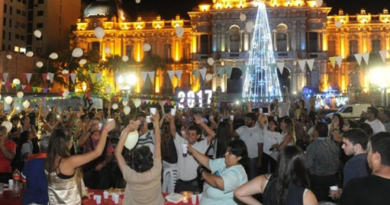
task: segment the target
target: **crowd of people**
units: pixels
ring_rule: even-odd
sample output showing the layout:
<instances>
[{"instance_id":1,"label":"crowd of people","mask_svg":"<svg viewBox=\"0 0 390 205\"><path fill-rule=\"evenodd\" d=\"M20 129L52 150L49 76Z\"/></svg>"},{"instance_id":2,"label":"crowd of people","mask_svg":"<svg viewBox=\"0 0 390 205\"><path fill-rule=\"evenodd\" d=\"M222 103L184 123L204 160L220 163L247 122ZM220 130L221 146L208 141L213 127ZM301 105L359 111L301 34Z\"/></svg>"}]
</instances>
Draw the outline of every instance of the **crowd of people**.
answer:
<instances>
[{"instance_id":1,"label":"crowd of people","mask_svg":"<svg viewBox=\"0 0 390 205\"><path fill-rule=\"evenodd\" d=\"M236 106L231 109L225 109L218 107L176 110L162 102L156 106L156 113L147 106L142 106L126 115L122 108L113 109L109 102L103 109L85 108L80 105L76 111L70 107L61 109L59 105L47 108L39 101L37 109L28 109L18 113L14 109L9 113L2 113L0 131L0 182L7 183L15 170L20 170L26 183L23 204L81 204L83 198L88 196L85 188L96 189L125 188L124 204L165 204L161 193L169 191L162 189L163 179L162 172L167 169L177 169L178 177L173 191L178 194L187 191L194 193L203 193L200 204L254 204L277 205L301 204L308 205L332 203L344 205L375 204L390 204L390 197L387 193L390 187L390 110L371 107L363 113L360 120L343 119L341 115L335 113L330 121L318 118L313 109L308 110L303 100L298 100L295 107L290 107L288 96L281 102L274 100L270 105L267 113L263 113L263 109L253 108L251 102L247 102L247 106ZM139 138L135 147L130 150L123 147L130 132L138 132Z\"/></svg>"}]
</instances>

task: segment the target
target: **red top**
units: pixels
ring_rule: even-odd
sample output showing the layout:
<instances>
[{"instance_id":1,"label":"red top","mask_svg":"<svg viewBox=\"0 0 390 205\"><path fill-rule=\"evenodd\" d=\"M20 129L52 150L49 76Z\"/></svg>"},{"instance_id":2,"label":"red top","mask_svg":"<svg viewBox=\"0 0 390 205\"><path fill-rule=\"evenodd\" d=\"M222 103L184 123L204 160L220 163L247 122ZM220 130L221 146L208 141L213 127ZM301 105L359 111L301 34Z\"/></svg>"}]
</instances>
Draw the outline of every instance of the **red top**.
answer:
<instances>
[{"instance_id":1,"label":"red top","mask_svg":"<svg viewBox=\"0 0 390 205\"><path fill-rule=\"evenodd\" d=\"M6 158L5 157L2 151L0 149L0 173L11 173L12 170L11 165L11 161L13 160L9 160ZM12 141L7 140L4 144L7 149L14 152L15 154L16 150L16 144Z\"/></svg>"}]
</instances>

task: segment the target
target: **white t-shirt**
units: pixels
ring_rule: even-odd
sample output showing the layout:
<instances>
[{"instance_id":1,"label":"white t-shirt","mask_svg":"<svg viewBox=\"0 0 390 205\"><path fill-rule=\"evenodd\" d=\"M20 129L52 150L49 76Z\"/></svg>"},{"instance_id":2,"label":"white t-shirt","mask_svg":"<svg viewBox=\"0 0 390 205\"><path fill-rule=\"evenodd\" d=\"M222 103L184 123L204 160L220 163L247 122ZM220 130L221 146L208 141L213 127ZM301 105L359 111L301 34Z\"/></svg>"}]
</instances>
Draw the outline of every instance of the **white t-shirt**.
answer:
<instances>
[{"instance_id":1,"label":"white t-shirt","mask_svg":"<svg viewBox=\"0 0 390 205\"><path fill-rule=\"evenodd\" d=\"M286 102L282 102L278 103L278 114L280 118L282 117L289 116L290 102L288 101Z\"/></svg>"},{"instance_id":2,"label":"white t-shirt","mask_svg":"<svg viewBox=\"0 0 390 205\"><path fill-rule=\"evenodd\" d=\"M255 127L250 128L247 126L243 126L239 127L236 131L239 136L240 139L244 141L247 147L248 153L249 158L254 158L258 157L258 143L264 143L264 138L263 133L260 127L256 121Z\"/></svg>"},{"instance_id":3,"label":"white t-shirt","mask_svg":"<svg viewBox=\"0 0 390 205\"><path fill-rule=\"evenodd\" d=\"M366 119L365 123L368 123L371 127L373 130L373 134L379 133L380 132L384 132L386 131L384 126L382 122L377 119L376 119L372 121L371 122L367 120Z\"/></svg>"},{"instance_id":4,"label":"white t-shirt","mask_svg":"<svg viewBox=\"0 0 390 205\"><path fill-rule=\"evenodd\" d=\"M174 143L177 151L178 159L178 178L184 181L194 180L197 176L197 169L199 165L198 163L193 157L190 153L183 155L182 148L182 144L188 144L188 141L182 137L177 133L174 139ZM207 142L207 138L204 139L191 146L198 151L204 155L207 150L208 146Z\"/></svg>"},{"instance_id":5,"label":"white t-shirt","mask_svg":"<svg viewBox=\"0 0 390 205\"><path fill-rule=\"evenodd\" d=\"M264 143L263 152L270 156L272 156L273 155L275 151L270 151L270 148L275 144L280 144L283 140L285 137L285 136L278 132L272 132L267 128L265 128L264 131Z\"/></svg>"}]
</instances>

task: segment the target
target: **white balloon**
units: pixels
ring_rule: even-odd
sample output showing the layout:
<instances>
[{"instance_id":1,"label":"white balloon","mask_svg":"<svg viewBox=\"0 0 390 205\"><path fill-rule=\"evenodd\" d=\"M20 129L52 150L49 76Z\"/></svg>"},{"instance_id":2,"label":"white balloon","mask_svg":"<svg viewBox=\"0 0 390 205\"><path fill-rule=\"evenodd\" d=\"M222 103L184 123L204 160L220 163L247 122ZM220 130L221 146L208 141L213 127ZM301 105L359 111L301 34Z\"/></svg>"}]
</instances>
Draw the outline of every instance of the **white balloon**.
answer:
<instances>
[{"instance_id":1,"label":"white balloon","mask_svg":"<svg viewBox=\"0 0 390 205\"><path fill-rule=\"evenodd\" d=\"M129 59L130 58L126 55L125 55L123 56L122 57L122 61L127 62Z\"/></svg>"},{"instance_id":2,"label":"white balloon","mask_svg":"<svg viewBox=\"0 0 390 205\"><path fill-rule=\"evenodd\" d=\"M64 70L60 73L64 74L64 75L69 73L69 70Z\"/></svg>"},{"instance_id":3,"label":"white balloon","mask_svg":"<svg viewBox=\"0 0 390 205\"><path fill-rule=\"evenodd\" d=\"M9 132L10 132L13 126L11 122L9 121L4 121L1 125L6 127L8 133Z\"/></svg>"},{"instance_id":4,"label":"white balloon","mask_svg":"<svg viewBox=\"0 0 390 205\"><path fill-rule=\"evenodd\" d=\"M322 6L323 2L323 0L316 0L316 6L318 7Z\"/></svg>"},{"instance_id":5,"label":"white balloon","mask_svg":"<svg viewBox=\"0 0 390 205\"><path fill-rule=\"evenodd\" d=\"M135 0L135 1L138 5L141 1L142 0Z\"/></svg>"},{"instance_id":6,"label":"white balloon","mask_svg":"<svg viewBox=\"0 0 390 205\"><path fill-rule=\"evenodd\" d=\"M146 42L143 46L143 50L146 52L150 51L151 47L151 45L147 43Z\"/></svg>"},{"instance_id":7,"label":"white balloon","mask_svg":"<svg viewBox=\"0 0 390 205\"><path fill-rule=\"evenodd\" d=\"M248 32L251 32L253 29L255 25L253 21L248 21L246 24L246 28Z\"/></svg>"},{"instance_id":8,"label":"white balloon","mask_svg":"<svg viewBox=\"0 0 390 205\"><path fill-rule=\"evenodd\" d=\"M75 48L74 50L73 48L72 55L72 56L78 58L76 57L81 57L83 54L83 50L80 48Z\"/></svg>"},{"instance_id":9,"label":"white balloon","mask_svg":"<svg viewBox=\"0 0 390 205\"><path fill-rule=\"evenodd\" d=\"M9 96L8 95L5 99L5 101L7 104L11 104L13 100L13 98Z\"/></svg>"},{"instance_id":10,"label":"white balloon","mask_svg":"<svg viewBox=\"0 0 390 205\"><path fill-rule=\"evenodd\" d=\"M23 102L23 106L25 109L29 108L30 104L30 102L26 100L26 101Z\"/></svg>"},{"instance_id":11,"label":"white balloon","mask_svg":"<svg viewBox=\"0 0 390 205\"><path fill-rule=\"evenodd\" d=\"M175 32L178 38L180 38L184 35L184 31L183 27L179 26L177 28L176 26Z\"/></svg>"},{"instance_id":12,"label":"white balloon","mask_svg":"<svg viewBox=\"0 0 390 205\"><path fill-rule=\"evenodd\" d=\"M58 54L54 52L50 54L49 57L49 58L54 60L58 58Z\"/></svg>"},{"instance_id":13,"label":"white balloon","mask_svg":"<svg viewBox=\"0 0 390 205\"><path fill-rule=\"evenodd\" d=\"M62 95L62 96L66 98L69 94L69 90L64 90L64 91Z\"/></svg>"},{"instance_id":14,"label":"white balloon","mask_svg":"<svg viewBox=\"0 0 390 205\"><path fill-rule=\"evenodd\" d=\"M129 106L125 106L124 109L124 113L127 115L130 113L131 109Z\"/></svg>"},{"instance_id":15,"label":"white balloon","mask_svg":"<svg viewBox=\"0 0 390 205\"><path fill-rule=\"evenodd\" d=\"M34 32L34 36L38 38L41 38L42 34L43 33L39 30L35 30Z\"/></svg>"},{"instance_id":16,"label":"white balloon","mask_svg":"<svg viewBox=\"0 0 390 205\"><path fill-rule=\"evenodd\" d=\"M134 102L135 107L138 108L141 104L141 100L139 99L135 99Z\"/></svg>"},{"instance_id":17,"label":"white balloon","mask_svg":"<svg viewBox=\"0 0 390 205\"><path fill-rule=\"evenodd\" d=\"M105 34L105 32L103 28L101 27L96 27L94 31L95 36L100 39L104 38Z\"/></svg>"},{"instance_id":18,"label":"white balloon","mask_svg":"<svg viewBox=\"0 0 390 205\"><path fill-rule=\"evenodd\" d=\"M336 21L335 24L336 29L337 28L341 28L342 27L342 23L340 21Z\"/></svg>"},{"instance_id":19,"label":"white balloon","mask_svg":"<svg viewBox=\"0 0 390 205\"><path fill-rule=\"evenodd\" d=\"M17 97L21 99L22 97L23 99L24 93L20 91L17 93Z\"/></svg>"},{"instance_id":20,"label":"white balloon","mask_svg":"<svg viewBox=\"0 0 390 205\"><path fill-rule=\"evenodd\" d=\"M124 146L128 149L131 150L137 143L139 138L139 134L137 130L134 131L129 133L126 139L125 144Z\"/></svg>"},{"instance_id":21,"label":"white balloon","mask_svg":"<svg viewBox=\"0 0 390 205\"><path fill-rule=\"evenodd\" d=\"M28 51L26 54L27 57L31 57L35 54L31 51Z\"/></svg>"},{"instance_id":22,"label":"white balloon","mask_svg":"<svg viewBox=\"0 0 390 205\"><path fill-rule=\"evenodd\" d=\"M81 59L79 62L80 65L82 65L86 64L87 60L86 62L86 59Z\"/></svg>"},{"instance_id":23,"label":"white balloon","mask_svg":"<svg viewBox=\"0 0 390 205\"><path fill-rule=\"evenodd\" d=\"M111 51L110 47L106 47L105 49L105 53L108 54L112 53L111 52Z\"/></svg>"},{"instance_id":24,"label":"white balloon","mask_svg":"<svg viewBox=\"0 0 390 205\"><path fill-rule=\"evenodd\" d=\"M118 104L116 103L115 102L112 106L112 107L114 110L118 109Z\"/></svg>"},{"instance_id":25,"label":"white balloon","mask_svg":"<svg viewBox=\"0 0 390 205\"><path fill-rule=\"evenodd\" d=\"M126 100L122 101L123 106L127 106L128 105L128 101L124 101Z\"/></svg>"},{"instance_id":26,"label":"white balloon","mask_svg":"<svg viewBox=\"0 0 390 205\"><path fill-rule=\"evenodd\" d=\"M12 55L8 54L7 56L6 54L6 58L10 60L11 58L12 60Z\"/></svg>"},{"instance_id":27,"label":"white balloon","mask_svg":"<svg viewBox=\"0 0 390 205\"><path fill-rule=\"evenodd\" d=\"M13 81L13 84L18 85L21 83L19 79L15 78Z\"/></svg>"},{"instance_id":28,"label":"white balloon","mask_svg":"<svg viewBox=\"0 0 390 205\"><path fill-rule=\"evenodd\" d=\"M205 77L207 82L211 80L212 80L213 76L213 75L209 73L205 75L207 76Z\"/></svg>"},{"instance_id":29,"label":"white balloon","mask_svg":"<svg viewBox=\"0 0 390 205\"><path fill-rule=\"evenodd\" d=\"M36 63L37 68L38 67L39 68L43 67L43 62L39 61Z\"/></svg>"},{"instance_id":30,"label":"white balloon","mask_svg":"<svg viewBox=\"0 0 390 205\"><path fill-rule=\"evenodd\" d=\"M207 59L207 63L211 66L213 65L215 61L214 60L214 59L210 57L210 58Z\"/></svg>"},{"instance_id":31,"label":"white balloon","mask_svg":"<svg viewBox=\"0 0 390 205\"><path fill-rule=\"evenodd\" d=\"M243 23L246 19L246 15L244 14L240 14L240 17L239 17L242 22L243 20Z\"/></svg>"}]
</instances>

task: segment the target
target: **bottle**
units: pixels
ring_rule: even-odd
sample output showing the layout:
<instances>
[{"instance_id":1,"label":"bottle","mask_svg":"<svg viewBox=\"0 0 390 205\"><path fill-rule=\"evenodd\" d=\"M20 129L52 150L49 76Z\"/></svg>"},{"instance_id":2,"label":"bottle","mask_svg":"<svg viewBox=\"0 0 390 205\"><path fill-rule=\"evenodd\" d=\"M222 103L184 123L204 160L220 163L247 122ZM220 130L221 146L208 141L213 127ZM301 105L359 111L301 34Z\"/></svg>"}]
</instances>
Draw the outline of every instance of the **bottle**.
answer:
<instances>
[{"instance_id":1,"label":"bottle","mask_svg":"<svg viewBox=\"0 0 390 205\"><path fill-rule=\"evenodd\" d=\"M16 193L19 193L20 191L20 186L21 186L20 182L21 178L21 174L19 170L18 169L14 169L16 170L13 173L13 177L14 185L13 189L15 190L12 190Z\"/></svg>"}]
</instances>

